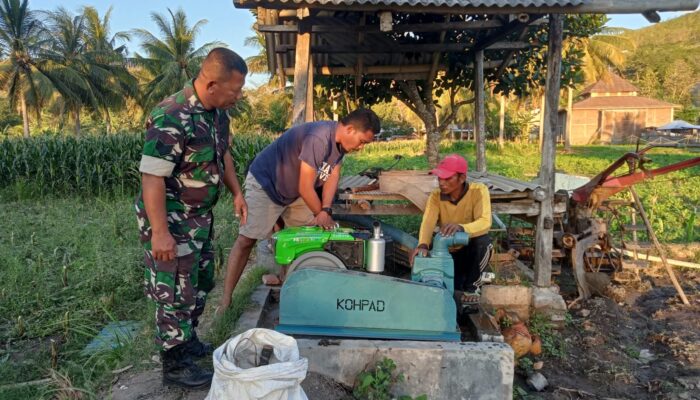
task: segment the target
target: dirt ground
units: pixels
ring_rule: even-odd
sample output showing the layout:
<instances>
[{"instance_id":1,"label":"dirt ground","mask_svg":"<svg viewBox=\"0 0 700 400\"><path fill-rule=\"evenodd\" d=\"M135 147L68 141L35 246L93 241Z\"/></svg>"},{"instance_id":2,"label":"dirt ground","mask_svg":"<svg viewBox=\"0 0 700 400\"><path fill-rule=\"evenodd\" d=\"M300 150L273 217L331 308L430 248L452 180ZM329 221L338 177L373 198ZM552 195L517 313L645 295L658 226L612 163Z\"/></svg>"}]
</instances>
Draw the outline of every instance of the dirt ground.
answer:
<instances>
[{"instance_id":1,"label":"dirt ground","mask_svg":"<svg viewBox=\"0 0 700 400\"><path fill-rule=\"evenodd\" d=\"M653 276L645 276L641 282L619 286L608 292L608 297L596 297L576 306L571 312L573 319L561 333L565 339L566 357L545 359L541 371L548 381L548 388L538 394L528 387L522 369L516 369L516 385L529 391L520 397L564 400L577 399L700 399L700 271L681 271L675 270L691 305L684 306L664 271L658 269Z\"/></svg>"},{"instance_id":2,"label":"dirt ground","mask_svg":"<svg viewBox=\"0 0 700 400\"><path fill-rule=\"evenodd\" d=\"M526 384L526 376L522 368L516 368L516 398L569 400L574 399L660 399L679 400L700 399L700 271L676 271L691 305L684 307L664 271L657 269L652 276L645 276L642 282L617 286L604 297L595 297L571 309L572 321L560 332L566 343L564 357L536 358L532 361L543 361L543 367L538 371L547 378L548 385L543 392L536 392ZM126 372L116 378L110 394L114 400L201 400L207 396L207 389L190 391L161 386L160 364L152 360L143 360L153 368L140 372ZM302 384L309 400L347 400L352 398L350 390L321 375L310 373ZM210 303L215 304L219 293L214 291ZM564 297L570 302L576 295L570 293Z\"/></svg>"}]
</instances>

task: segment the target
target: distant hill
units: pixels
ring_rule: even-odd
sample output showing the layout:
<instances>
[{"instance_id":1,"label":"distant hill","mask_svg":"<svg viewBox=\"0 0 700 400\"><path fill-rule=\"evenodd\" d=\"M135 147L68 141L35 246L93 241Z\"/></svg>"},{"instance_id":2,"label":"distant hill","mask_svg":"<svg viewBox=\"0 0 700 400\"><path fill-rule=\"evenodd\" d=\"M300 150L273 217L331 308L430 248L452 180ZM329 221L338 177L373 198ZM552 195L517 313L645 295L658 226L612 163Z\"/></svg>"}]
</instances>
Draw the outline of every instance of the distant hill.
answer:
<instances>
[{"instance_id":1,"label":"distant hill","mask_svg":"<svg viewBox=\"0 0 700 400\"><path fill-rule=\"evenodd\" d=\"M656 79L658 83L655 97L662 97L673 102L689 104L691 97L696 106L700 103L700 10L641 29L628 31L622 34L637 43L637 49L628 57L625 77L644 87L643 76L647 72L647 80ZM693 87L691 96L685 95L685 101L681 101L680 95L674 95L669 89L674 83L682 84L688 87ZM647 69L651 69L656 74L655 78L649 78ZM672 80L667 77L675 72L678 72ZM649 89L647 94L652 95L653 90Z\"/></svg>"},{"instance_id":2,"label":"distant hill","mask_svg":"<svg viewBox=\"0 0 700 400\"><path fill-rule=\"evenodd\" d=\"M677 59L683 59L691 65L696 72L700 72L700 10L670 20L637 30L627 32L624 34L638 42L638 47L631 59L631 63L640 62L650 66L658 72L664 73L666 65Z\"/></svg>"}]
</instances>

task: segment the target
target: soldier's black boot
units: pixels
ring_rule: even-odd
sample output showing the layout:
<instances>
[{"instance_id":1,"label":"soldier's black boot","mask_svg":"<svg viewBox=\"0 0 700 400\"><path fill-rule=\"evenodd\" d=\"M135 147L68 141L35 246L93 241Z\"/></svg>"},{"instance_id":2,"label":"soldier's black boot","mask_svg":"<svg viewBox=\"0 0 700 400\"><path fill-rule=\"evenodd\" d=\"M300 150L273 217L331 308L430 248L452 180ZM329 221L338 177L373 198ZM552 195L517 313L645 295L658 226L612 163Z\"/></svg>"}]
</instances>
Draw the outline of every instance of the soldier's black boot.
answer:
<instances>
[{"instance_id":1,"label":"soldier's black boot","mask_svg":"<svg viewBox=\"0 0 700 400\"><path fill-rule=\"evenodd\" d=\"M200 341L195 331L192 331L192 338L186 344L189 354L193 357L197 358L201 358L212 355L214 351L214 346L209 343Z\"/></svg>"},{"instance_id":2,"label":"soldier's black boot","mask_svg":"<svg viewBox=\"0 0 700 400\"><path fill-rule=\"evenodd\" d=\"M163 385L175 385L188 388L196 388L208 386L212 382L213 373L200 368L193 360L186 347L186 343L175 347L167 351L161 353L163 368Z\"/></svg>"}]
</instances>

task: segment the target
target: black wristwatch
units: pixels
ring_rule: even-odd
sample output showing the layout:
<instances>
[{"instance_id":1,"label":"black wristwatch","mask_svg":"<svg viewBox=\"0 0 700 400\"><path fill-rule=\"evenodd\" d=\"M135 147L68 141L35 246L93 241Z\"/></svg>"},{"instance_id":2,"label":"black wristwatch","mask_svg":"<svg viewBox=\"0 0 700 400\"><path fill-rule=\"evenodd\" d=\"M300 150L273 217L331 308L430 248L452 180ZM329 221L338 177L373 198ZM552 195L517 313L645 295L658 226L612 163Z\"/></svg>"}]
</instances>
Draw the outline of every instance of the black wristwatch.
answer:
<instances>
[{"instance_id":1,"label":"black wristwatch","mask_svg":"<svg viewBox=\"0 0 700 400\"><path fill-rule=\"evenodd\" d=\"M333 212L332 208L330 207L324 207L320 210L323 211L324 211L330 216L332 216Z\"/></svg>"}]
</instances>

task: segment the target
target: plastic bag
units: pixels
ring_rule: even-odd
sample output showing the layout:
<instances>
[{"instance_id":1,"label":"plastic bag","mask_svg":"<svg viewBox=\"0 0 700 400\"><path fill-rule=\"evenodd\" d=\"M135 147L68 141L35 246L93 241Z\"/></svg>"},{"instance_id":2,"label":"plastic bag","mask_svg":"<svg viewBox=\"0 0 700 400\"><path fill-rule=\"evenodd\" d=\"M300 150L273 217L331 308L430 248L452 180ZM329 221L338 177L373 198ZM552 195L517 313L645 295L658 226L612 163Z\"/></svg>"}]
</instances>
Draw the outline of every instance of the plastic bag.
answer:
<instances>
[{"instance_id":1,"label":"plastic bag","mask_svg":"<svg viewBox=\"0 0 700 400\"><path fill-rule=\"evenodd\" d=\"M301 387L301 383L306 376L309 361L305 358L300 358L296 340L291 337L272 330L260 328L254 328L228 340L213 352L214 377L206 400L221 400L225 399L246 400L309 400ZM273 347L273 352L268 365L259 366L262 349L267 345Z\"/></svg>"}]
</instances>

